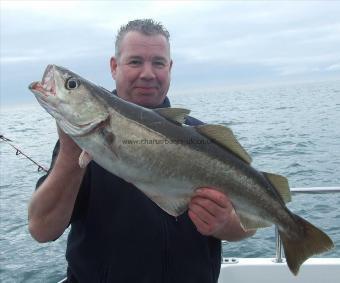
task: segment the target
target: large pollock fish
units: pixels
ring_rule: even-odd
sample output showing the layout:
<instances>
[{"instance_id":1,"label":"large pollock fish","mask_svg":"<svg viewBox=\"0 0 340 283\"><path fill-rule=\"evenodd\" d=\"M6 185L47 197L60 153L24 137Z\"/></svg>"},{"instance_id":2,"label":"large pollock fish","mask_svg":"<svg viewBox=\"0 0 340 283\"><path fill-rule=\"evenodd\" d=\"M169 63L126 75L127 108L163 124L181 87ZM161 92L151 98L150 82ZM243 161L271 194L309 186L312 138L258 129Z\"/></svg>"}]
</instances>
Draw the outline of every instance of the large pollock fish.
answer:
<instances>
[{"instance_id":1,"label":"large pollock fish","mask_svg":"<svg viewBox=\"0 0 340 283\"><path fill-rule=\"evenodd\" d=\"M230 129L219 125L202 125L193 127L182 124L189 111L185 109L171 108L148 109L123 100L102 88L64 68L53 65L48 65L41 82L34 82L28 87L35 95L38 101L56 120L60 128L76 142L83 151L79 159L80 166L84 167L92 159L107 170L133 184L142 191L160 207L171 215L177 216L187 210L188 203L196 189L200 187L213 187L228 195L240 219L242 227L246 230L277 225L283 244L287 263L292 273L296 275L302 263L311 256L333 248L332 240L323 232L302 218L292 213L284 204L290 200L290 193L287 179L279 175L261 172L250 166L251 159L235 138Z\"/></svg>"}]
</instances>

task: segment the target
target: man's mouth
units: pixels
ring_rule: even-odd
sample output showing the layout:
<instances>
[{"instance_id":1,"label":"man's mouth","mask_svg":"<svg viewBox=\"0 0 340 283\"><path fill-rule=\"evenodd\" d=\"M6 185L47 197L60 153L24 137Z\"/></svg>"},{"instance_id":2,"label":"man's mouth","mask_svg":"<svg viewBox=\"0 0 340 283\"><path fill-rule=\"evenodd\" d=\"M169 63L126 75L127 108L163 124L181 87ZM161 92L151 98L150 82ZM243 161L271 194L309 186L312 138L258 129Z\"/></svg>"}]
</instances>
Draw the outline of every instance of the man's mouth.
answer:
<instances>
[{"instance_id":1,"label":"man's mouth","mask_svg":"<svg viewBox=\"0 0 340 283\"><path fill-rule=\"evenodd\" d=\"M135 89L142 92L153 92L158 90L158 87L154 86L135 86L134 89Z\"/></svg>"},{"instance_id":2,"label":"man's mouth","mask_svg":"<svg viewBox=\"0 0 340 283\"><path fill-rule=\"evenodd\" d=\"M134 88L147 89L155 89L158 87L154 86L137 86Z\"/></svg>"}]
</instances>

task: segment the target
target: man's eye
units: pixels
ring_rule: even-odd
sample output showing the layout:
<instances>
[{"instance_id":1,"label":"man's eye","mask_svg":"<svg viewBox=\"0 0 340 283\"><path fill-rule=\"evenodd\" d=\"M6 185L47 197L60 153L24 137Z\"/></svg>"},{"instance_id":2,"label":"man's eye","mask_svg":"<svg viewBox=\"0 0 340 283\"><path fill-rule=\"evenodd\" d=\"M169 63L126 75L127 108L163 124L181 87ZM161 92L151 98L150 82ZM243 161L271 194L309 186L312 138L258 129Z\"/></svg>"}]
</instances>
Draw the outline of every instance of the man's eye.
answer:
<instances>
[{"instance_id":1,"label":"man's eye","mask_svg":"<svg viewBox=\"0 0 340 283\"><path fill-rule=\"evenodd\" d=\"M142 64L143 63L139 60L131 60L130 62L129 60L129 65L136 66L138 66Z\"/></svg>"},{"instance_id":2,"label":"man's eye","mask_svg":"<svg viewBox=\"0 0 340 283\"><path fill-rule=\"evenodd\" d=\"M165 62L161 61L156 61L152 63L154 64L152 65L155 65L157 67L164 67L165 66Z\"/></svg>"}]
</instances>

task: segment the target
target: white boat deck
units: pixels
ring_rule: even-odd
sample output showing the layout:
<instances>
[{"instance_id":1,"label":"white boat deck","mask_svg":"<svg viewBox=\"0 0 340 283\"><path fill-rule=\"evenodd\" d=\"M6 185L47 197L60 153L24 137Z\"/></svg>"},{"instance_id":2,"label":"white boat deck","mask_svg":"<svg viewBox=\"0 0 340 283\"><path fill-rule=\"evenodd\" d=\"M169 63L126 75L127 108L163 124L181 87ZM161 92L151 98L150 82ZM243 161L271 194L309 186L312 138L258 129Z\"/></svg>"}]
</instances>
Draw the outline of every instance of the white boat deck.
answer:
<instances>
[{"instance_id":1,"label":"white boat deck","mask_svg":"<svg viewBox=\"0 0 340 283\"><path fill-rule=\"evenodd\" d=\"M230 262L234 260L234 263L222 263L220 275L218 283L245 283L249 282L256 283L254 282L265 283L313 283L340 283L340 258L312 258L306 261L301 267L298 276L294 276L289 270L285 262L280 263L276 263L273 258L234 258L236 259L226 259Z\"/></svg>"}]
</instances>

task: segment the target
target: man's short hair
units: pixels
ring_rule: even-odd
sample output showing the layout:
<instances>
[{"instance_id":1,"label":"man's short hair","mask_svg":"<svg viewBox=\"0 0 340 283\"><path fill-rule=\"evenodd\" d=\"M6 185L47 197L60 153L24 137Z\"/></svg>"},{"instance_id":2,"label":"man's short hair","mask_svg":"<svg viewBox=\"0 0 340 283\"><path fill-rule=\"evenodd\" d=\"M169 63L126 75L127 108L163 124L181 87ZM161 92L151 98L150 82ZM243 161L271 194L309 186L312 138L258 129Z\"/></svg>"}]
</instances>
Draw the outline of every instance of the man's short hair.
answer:
<instances>
[{"instance_id":1,"label":"man's short hair","mask_svg":"<svg viewBox=\"0 0 340 283\"><path fill-rule=\"evenodd\" d=\"M124 37L128 32L135 31L142 33L142 34L150 36L155 35L163 35L166 39L170 47L170 43L169 41L170 35L168 31L162 24L151 19L138 19L136 20L130 21L125 25L121 26L117 34L115 44L115 54L116 58L119 58L120 54L120 46L122 41Z\"/></svg>"}]
</instances>

